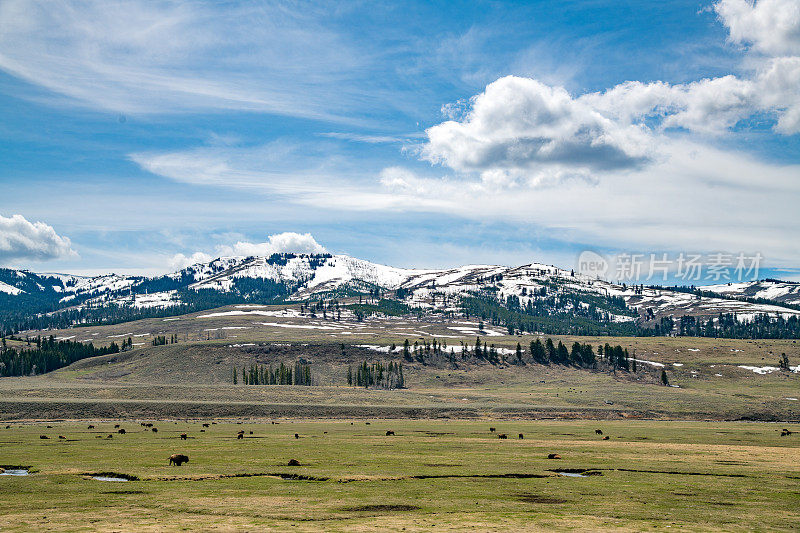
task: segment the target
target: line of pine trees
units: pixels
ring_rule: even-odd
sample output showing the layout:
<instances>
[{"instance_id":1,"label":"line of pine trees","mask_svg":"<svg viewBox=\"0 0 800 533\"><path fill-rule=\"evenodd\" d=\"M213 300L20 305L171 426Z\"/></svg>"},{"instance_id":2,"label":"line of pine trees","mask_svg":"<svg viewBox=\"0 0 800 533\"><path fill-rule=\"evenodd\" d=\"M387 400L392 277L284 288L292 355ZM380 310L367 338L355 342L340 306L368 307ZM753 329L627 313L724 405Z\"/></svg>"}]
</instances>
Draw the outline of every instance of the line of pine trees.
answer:
<instances>
[{"instance_id":1,"label":"line of pine trees","mask_svg":"<svg viewBox=\"0 0 800 533\"><path fill-rule=\"evenodd\" d=\"M8 347L5 337L2 341L2 347L0 351L0 376L20 376L46 373L66 366L81 359L120 352L120 348L117 344L112 342L110 346L97 348L90 343L74 342L70 340L55 340L53 336L43 338L27 339L27 346L19 349Z\"/></svg>"},{"instance_id":2,"label":"line of pine trees","mask_svg":"<svg viewBox=\"0 0 800 533\"><path fill-rule=\"evenodd\" d=\"M271 364L270 366L250 364L249 368L243 366L240 373L235 366L232 370L232 380L233 384L238 384L241 377L241 383L247 385L292 385L309 386L313 385L313 380L311 368L311 364L298 361L292 367L281 362L279 366L274 369Z\"/></svg>"},{"instance_id":3,"label":"line of pine trees","mask_svg":"<svg viewBox=\"0 0 800 533\"><path fill-rule=\"evenodd\" d=\"M570 365L585 368L596 368L597 364L597 359L592 345L574 342L570 350L561 340L556 345L551 338L547 338L543 343L540 338L535 340L530 343L529 350L530 355L534 362L541 364L551 364Z\"/></svg>"},{"instance_id":4,"label":"line of pine trees","mask_svg":"<svg viewBox=\"0 0 800 533\"><path fill-rule=\"evenodd\" d=\"M173 344L178 342L178 338L177 334L171 334L168 339L166 336L157 336L153 338L152 342L152 346L160 346L169 344Z\"/></svg>"},{"instance_id":5,"label":"line of pine trees","mask_svg":"<svg viewBox=\"0 0 800 533\"><path fill-rule=\"evenodd\" d=\"M387 389L400 389L405 387L403 369L402 363L398 363L391 361L386 365L381 362L370 363L365 361L360 364L354 370L352 366L348 366L347 379L348 385L358 387L369 387Z\"/></svg>"}]
</instances>

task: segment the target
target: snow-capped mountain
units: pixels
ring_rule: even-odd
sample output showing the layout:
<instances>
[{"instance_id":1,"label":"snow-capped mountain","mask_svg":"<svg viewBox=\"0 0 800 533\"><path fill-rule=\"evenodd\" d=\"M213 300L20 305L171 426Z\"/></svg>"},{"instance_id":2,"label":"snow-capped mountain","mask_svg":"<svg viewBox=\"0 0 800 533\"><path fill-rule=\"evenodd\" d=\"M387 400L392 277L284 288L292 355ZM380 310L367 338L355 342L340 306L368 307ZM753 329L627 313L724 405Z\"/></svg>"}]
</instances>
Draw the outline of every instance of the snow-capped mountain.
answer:
<instances>
[{"instance_id":1,"label":"snow-capped mountain","mask_svg":"<svg viewBox=\"0 0 800 533\"><path fill-rule=\"evenodd\" d=\"M785 304L800 305L800 283L796 283L769 279L767 280L706 286L701 288L704 290L717 293L724 296L732 297L769 300Z\"/></svg>"},{"instance_id":2,"label":"snow-capped mountain","mask_svg":"<svg viewBox=\"0 0 800 533\"><path fill-rule=\"evenodd\" d=\"M715 316L721 313L735 313L746 318L765 313L775 316L800 315L800 310L790 304L800 304L800 284L770 280L736 284L701 287L704 295L660 288L629 287L591 278L549 265L534 263L516 267L493 265L469 265L448 269L406 269L382 265L344 255L275 254L269 257L222 257L206 263L199 263L167 275L147 278L113 274L90 277L0 269L0 313L16 317L69 310L110 307L132 309L207 308L252 298L297 300L341 298L376 292L382 296L400 299L414 307L456 310L462 297L480 293L490 294L498 302L523 308L543 305L546 313L577 312L589 308L610 322L653 321L661 318L688 315ZM707 297L709 292L717 293L719 297Z\"/></svg>"}]
</instances>

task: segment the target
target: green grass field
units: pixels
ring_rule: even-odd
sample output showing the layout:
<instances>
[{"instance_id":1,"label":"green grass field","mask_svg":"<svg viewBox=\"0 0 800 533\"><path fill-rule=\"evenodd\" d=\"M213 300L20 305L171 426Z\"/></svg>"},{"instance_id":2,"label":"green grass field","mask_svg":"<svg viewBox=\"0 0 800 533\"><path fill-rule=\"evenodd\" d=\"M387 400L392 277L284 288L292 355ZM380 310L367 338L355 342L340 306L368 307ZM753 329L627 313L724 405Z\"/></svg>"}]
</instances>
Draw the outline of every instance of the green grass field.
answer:
<instances>
[{"instance_id":1,"label":"green grass field","mask_svg":"<svg viewBox=\"0 0 800 533\"><path fill-rule=\"evenodd\" d=\"M236 314L231 306L212 313L45 333L98 345L133 337L133 351L83 360L46 375L0 378L0 467L29 467L31 476L0 476L0 529L77 531L244 530L318 531L519 530L797 530L800 511L800 373L773 371L760 374L744 367L774 366L782 352L797 366L800 348L794 340L737 340L682 338L553 337L566 343L621 344L643 361L636 373L596 371L551 365L435 360L405 362L406 390L377 390L345 386L348 364L401 358L358 345L386 346L436 338L452 346L475 343L469 321L387 317L358 322L328 322L269 307L257 309L274 314ZM311 361L316 387L233 385L231 369L299 360ZM519 341L525 348L534 336L513 336L489 327L483 340L512 350ZM191 462L178 468L167 464L170 453L187 453ZM133 481L98 481L91 476L102 472L137 478ZM151 346L155 335L178 335L177 344ZM660 365L667 369L672 388L659 384ZM584 477L562 476L558 470L590 473ZM139 425L150 420L159 430L156 434ZM127 430L116 434L115 423Z\"/></svg>"},{"instance_id":2,"label":"green grass field","mask_svg":"<svg viewBox=\"0 0 800 533\"><path fill-rule=\"evenodd\" d=\"M127 434L116 434L112 421L93 422L94 430L84 422L12 424L10 429L0 429L0 463L31 468L33 473L26 477L0 476L0 530L86 530L229 529L334 530L368 530L477 529L482 530L593 529L795 530L800 519L800 427L788 425L799 433L781 438L782 425L754 423L618 421L522 421L392 420L322 421L281 420L277 423L218 423L204 429L199 421L156 421L156 435L134 422L120 421ZM96 481L90 474L115 473L140 479L126 482ZM170 453L185 453L191 461L181 467L167 466ZM564 477L553 469L596 472L586 477ZM289 459L297 459L302 466L287 467ZM549 453L560 453L561 460L547 459ZM497 439L497 433L508 433L508 440ZM245 431L245 439L235 439L239 430ZM594 433L601 428L608 440Z\"/></svg>"}]
</instances>

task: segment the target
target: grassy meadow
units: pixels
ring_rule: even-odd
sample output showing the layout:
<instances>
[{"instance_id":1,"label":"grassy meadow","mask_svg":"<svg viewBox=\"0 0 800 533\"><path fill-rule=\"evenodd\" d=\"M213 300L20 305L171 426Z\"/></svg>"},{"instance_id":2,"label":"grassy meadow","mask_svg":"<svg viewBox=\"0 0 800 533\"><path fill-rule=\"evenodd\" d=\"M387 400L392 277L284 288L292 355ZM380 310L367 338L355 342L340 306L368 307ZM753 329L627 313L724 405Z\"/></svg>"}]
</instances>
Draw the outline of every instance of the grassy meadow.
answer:
<instances>
[{"instance_id":1,"label":"grassy meadow","mask_svg":"<svg viewBox=\"0 0 800 533\"><path fill-rule=\"evenodd\" d=\"M0 463L31 468L31 476L0 476L0 526L1 530L219 530L246 529L310 531L461 529L497 530L584 529L795 530L800 514L800 426L730 422L423 420L281 420L271 421L217 422L204 428L199 421L153 421L158 433L131 421L13 423L0 429ZM180 467L167 465L170 453L188 454L190 462ZM135 477L136 481L97 481L91 476L99 474ZM585 477L566 477L554 471L584 472ZM781 437L783 427L799 433ZM113 425L120 424L127 434L119 434ZM300 466L287 466L290 459L300 461ZM561 459L547 459L550 453L560 454Z\"/></svg>"},{"instance_id":2,"label":"grassy meadow","mask_svg":"<svg viewBox=\"0 0 800 533\"><path fill-rule=\"evenodd\" d=\"M478 323L461 319L394 317L333 321L299 315L294 307L234 307L177 317L41 333L101 345L133 338L133 350L84 360L45 375L0 378L0 468L28 467L30 476L0 475L0 530L119 531L204 530L359 531L492 530L797 530L800 514L800 373L759 369L775 365L782 352L797 366L800 348L794 340L738 340L660 337L650 338L553 336L554 342L622 345L640 361L637 372L610 372L549 365L439 359L404 361L406 389L388 390L346 386L347 366L402 357L375 349L435 339L452 347L474 344ZM311 363L315 386L271 386L232 384L232 370L302 360ZM512 352L518 342L525 348L535 336L518 336L487 326L481 340ZM167 463L171 453L187 454L191 461L178 468ZM177 337L178 343L153 346L156 336ZM660 384L660 369L666 368L671 386ZM127 481L96 481L98 475L131 479Z\"/></svg>"}]
</instances>

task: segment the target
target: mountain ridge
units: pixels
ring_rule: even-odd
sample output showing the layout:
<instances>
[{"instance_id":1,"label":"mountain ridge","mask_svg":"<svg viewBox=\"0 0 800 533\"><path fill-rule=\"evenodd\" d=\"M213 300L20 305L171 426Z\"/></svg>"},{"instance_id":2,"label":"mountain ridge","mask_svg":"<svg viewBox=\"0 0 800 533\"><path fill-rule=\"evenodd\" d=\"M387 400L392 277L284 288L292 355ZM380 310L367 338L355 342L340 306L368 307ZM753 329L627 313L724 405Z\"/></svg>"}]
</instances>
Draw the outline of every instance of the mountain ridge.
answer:
<instances>
[{"instance_id":1,"label":"mountain ridge","mask_svg":"<svg viewBox=\"0 0 800 533\"><path fill-rule=\"evenodd\" d=\"M127 309L132 317L137 311L165 312L204 308L241 301L298 301L355 297L366 295L400 300L414 308L437 312L455 312L463 307L464 298L489 297L506 308L550 316L570 313L609 323L634 321L646 325L687 315L708 316L732 313L750 320L761 314L785 318L800 316L800 284L775 280L766 280L699 287L691 291L684 288L630 286L593 278L554 266L535 262L518 266L488 265L466 265L443 269L413 269L388 266L344 255L283 253L266 256L229 256L194 264L166 275L149 277L112 274L88 276L54 273L39 274L25 270L0 269L0 326L32 316L42 317L99 309Z\"/></svg>"}]
</instances>

